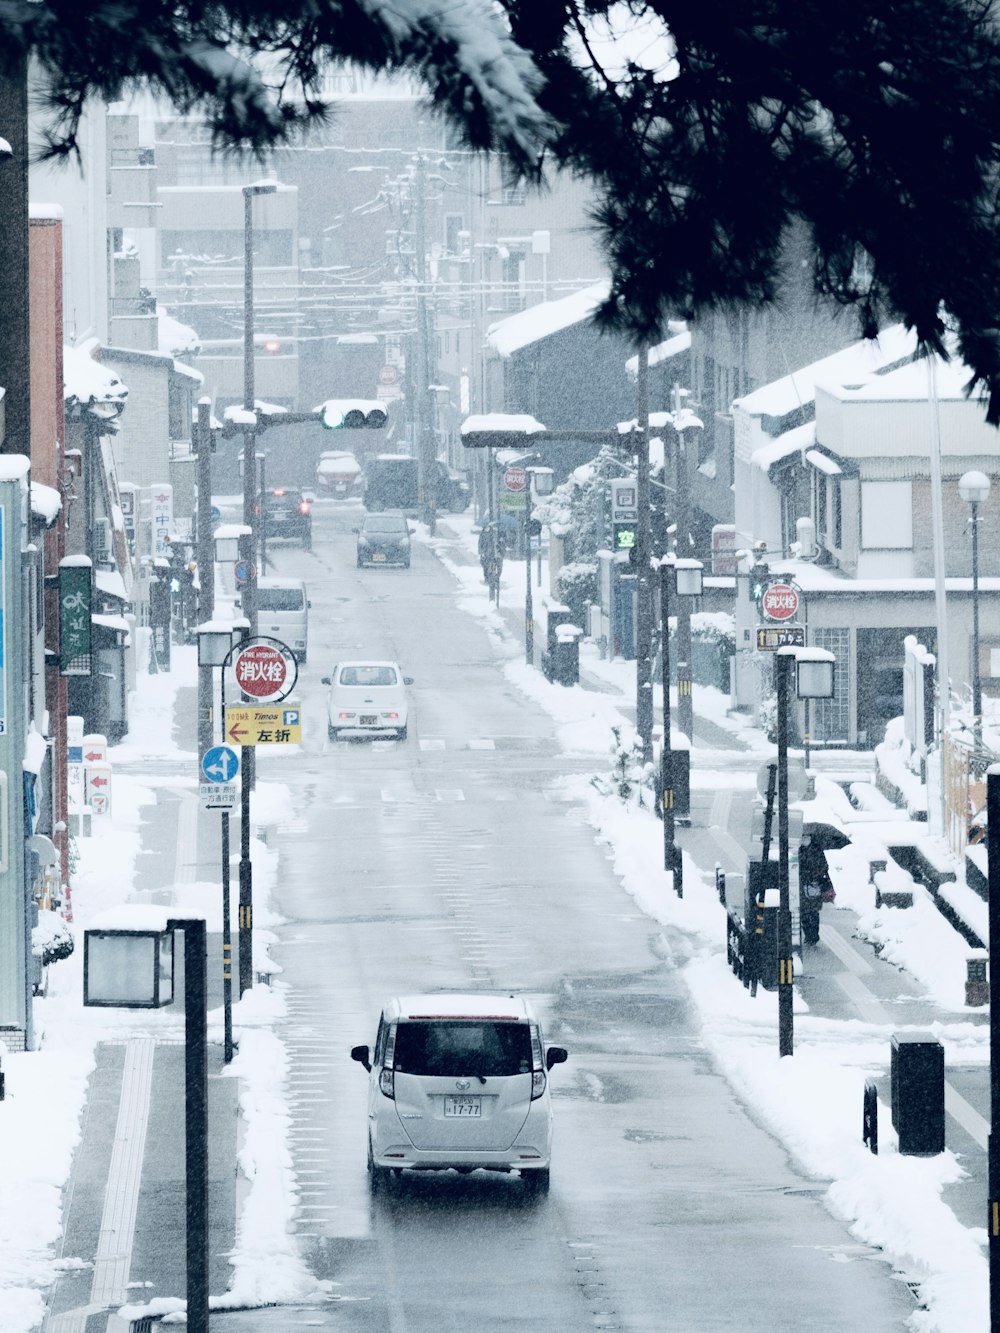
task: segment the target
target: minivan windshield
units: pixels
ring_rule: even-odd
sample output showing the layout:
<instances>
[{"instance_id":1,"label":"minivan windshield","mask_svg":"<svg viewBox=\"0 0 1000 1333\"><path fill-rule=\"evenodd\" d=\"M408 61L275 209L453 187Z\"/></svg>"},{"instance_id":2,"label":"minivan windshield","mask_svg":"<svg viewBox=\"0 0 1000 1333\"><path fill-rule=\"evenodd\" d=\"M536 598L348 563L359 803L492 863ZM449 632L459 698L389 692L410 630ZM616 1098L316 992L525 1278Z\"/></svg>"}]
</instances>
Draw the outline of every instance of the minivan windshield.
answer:
<instances>
[{"instance_id":1,"label":"minivan windshield","mask_svg":"<svg viewBox=\"0 0 1000 1333\"><path fill-rule=\"evenodd\" d=\"M365 687L380 686L385 687L394 686L398 683L397 673L392 666L360 666L346 666L341 669L339 676L339 685L347 687Z\"/></svg>"},{"instance_id":2,"label":"minivan windshield","mask_svg":"<svg viewBox=\"0 0 1000 1333\"><path fill-rule=\"evenodd\" d=\"M406 519L399 516L378 515L366 517L363 527L364 533L381 533L408 534Z\"/></svg>"},{"instance_id":3,"label":"minivan windshield","mask_svg":"<svg viewBox=\"0 0 1000 1333\"><path fill-rule=\"evenodd\" d=\"M293 588L266 588L258 586L258 612L300 611L304 609L304 595L301 589Z\"/></svg>"},{"instance_id":4,"label":"minivan windshield","mask_svg":"<svg viewBox=\"0 0 1000 1333\"><path fill-rule=\"evenodd\" d=\"M454 1077L481 1075L485 1077L505 1077L532 1072L530 1032L527 1023L481 1020L436 1020L432 1022L412 1021L399 1023L395 1041L394 1067L397 1072L431 1076Z\"/></svg>"}]
</instances>

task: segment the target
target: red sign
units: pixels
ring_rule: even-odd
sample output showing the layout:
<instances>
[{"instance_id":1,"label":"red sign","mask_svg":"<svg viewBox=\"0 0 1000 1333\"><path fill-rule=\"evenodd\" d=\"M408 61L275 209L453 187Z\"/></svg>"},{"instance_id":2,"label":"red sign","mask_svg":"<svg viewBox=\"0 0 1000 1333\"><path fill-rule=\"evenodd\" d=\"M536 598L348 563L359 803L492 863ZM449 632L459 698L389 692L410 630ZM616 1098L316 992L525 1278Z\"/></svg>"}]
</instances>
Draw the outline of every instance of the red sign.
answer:
<instances>
[{"instance_id":1,"label":"red sign","mask_svg":"<svg viewBox=\"0 0 1000 1333\"><path fill-rule=\"evenodd\" d=\"M280 696L285 688L289 665L279 650L271 645L258 643L244 649L235 659L236 682L242 691L253 698L266 701Z\"/></svg>"},{"instance_id":2,"label":"red sign","mask_svg":"<svg viewBox=\"0 0 1000 1333\"><path fill-rule=\"evenodd\" d=\"M503 478L506 489L513 492L520 492L525 490L527 479L526 470L522 467L510 467L505 470Z\"/></svg>"},{"instance_id":3,"label":"red sign","mask_svg":"<svg viewBox=\"0 0 1000 1333\"><path fill-rule=\"evenodd\" d=\"M385 365L378 371L378 382L383 385L393 385L397 382L398 376L396 368L391 365Z\"/></svg>"},{"instance_id":4,"label":"red sign","mask_svg":"<svg viewBox=\"0 0 1000 1333\"><path fill-rule=\"evenodd\" d=\"M778 582L769 586L762 596L761 603L762 612L768 619L776 621L787 621L794 618L799 608L799 594L790 584Z\"/></svg>"}]
</instances>

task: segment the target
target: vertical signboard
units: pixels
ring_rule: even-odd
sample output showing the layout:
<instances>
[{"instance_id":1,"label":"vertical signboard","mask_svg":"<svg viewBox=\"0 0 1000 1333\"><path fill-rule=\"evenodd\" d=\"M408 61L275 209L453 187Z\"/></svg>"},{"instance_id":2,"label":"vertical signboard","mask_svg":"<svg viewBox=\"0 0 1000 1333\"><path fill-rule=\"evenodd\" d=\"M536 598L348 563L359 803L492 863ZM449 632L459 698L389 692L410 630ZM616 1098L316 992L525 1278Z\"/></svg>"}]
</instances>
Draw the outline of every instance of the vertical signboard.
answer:
<instances>
[{"instance_id":1,"label":"vertical signboard","mask_svg":"<svg viewBox=\"0 0 1000 1333\"><path fill-rule=\"evenodd\" d=\"M91 593L92 573L90 560L85 557L71 557L59 565L59 638L60 674L64 676L89 676L91 672L91 642L92 624Z\"/></svg>"},{"instance_id":2,"label":"vertical signboard","mask_svg":"<svg viewBox=\"0 0 1000 1333\"><path fill-rule=\"evenodd\" d=\"M0 941L0 1026L10 1029L2 1034L9 1047L22 1039L29 1045L32 1039L31 901L25 891L25 793L22 779L26 725L24 713L27 646L25 629L16 613L26 582L20 562L26 533L24 507L29 460L7 454L0 476L0 707L3 716L0 731Z\"/></svg>"},{"instance_id":3,"label":"vertical signboard","mask_svg":"<svg viewBox=\"0 0 1000 1333\"><path fill-rule=\"evenodd\" d=\"M7 702L7 672L8 650L7 638L8 630L6 608L6 583L7 575L6 562L7 516L5 506L0 505L0 735L6 735L8 731Z\"/></svg>"},{"instance_id":4,"label":"vertical signboard","mask_svg":"<svg viewBox=\"0 0 1000 1333\"><path fill-rule=\"evenodd\" d=\"M173 524L173 487L165 483L154 485L150 489L152 540L153 556L169 557L170 551L168 540Z\"/></svg>"},{"instance_id":5,"label":"vertical signboard","mask_svg":"<svg viewBox=\"0 0 1000 1333\"><path fill-rule=\"evenodd\" d=\"M128 546L130 554L134 557L136 553L136 535L137 503L136 486L122 482L119 486L119 496Z\"/></svg>"}]
</instances>

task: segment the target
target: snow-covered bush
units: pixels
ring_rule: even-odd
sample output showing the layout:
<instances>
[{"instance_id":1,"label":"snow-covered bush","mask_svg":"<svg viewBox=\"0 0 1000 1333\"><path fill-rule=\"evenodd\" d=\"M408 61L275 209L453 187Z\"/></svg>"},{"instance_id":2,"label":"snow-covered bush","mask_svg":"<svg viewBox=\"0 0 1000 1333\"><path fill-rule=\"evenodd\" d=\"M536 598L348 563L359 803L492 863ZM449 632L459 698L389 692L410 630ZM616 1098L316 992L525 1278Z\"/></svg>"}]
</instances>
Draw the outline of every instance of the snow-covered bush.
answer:
<instances>
[{"instance_id":1,"label":"snow-covered bush","mask_svg":"<svg viewBox=\"0 0 1000 1333\"><path fill-rule=\"evenodd\" d=\"M47 965L68 957L73 953L75 941L71 928L57 913L47 909L39 909L38 920L32 931L32 954L41 959L42 965Z\"/></svg>"},{"instance_id":2,"label":"snow-covered bush","mask_svg":"<svg viewBox=\"0 0 1000 1333\"><path fill-rule=\"evenodd\" d=\"M559 599L572 613L574 623L586 631L588 610L589 606L598 600L598 570L596 564L582 561L575 561L560 567L556 579Z\"/></svg>"}]
</instances>

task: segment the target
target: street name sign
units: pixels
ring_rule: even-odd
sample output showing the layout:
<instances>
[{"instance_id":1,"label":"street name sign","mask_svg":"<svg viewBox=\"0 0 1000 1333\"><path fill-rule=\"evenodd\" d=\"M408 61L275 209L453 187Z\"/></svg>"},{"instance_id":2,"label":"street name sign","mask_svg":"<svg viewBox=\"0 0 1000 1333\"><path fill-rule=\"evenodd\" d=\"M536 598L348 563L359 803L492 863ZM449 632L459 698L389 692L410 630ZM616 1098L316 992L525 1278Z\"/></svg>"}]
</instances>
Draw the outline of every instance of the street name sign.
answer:
<instances>
[{"instance_id":1,"label":"street name sign","mask_svg":"<svg viewBox=\"0 0 1000 1333\"><path fill-rule=\"evenodd\" d=\"M800 625L790 625L784 624L772 626L758 626L756 631L757 639L757 650L762 651L775 651L781 648L792 646L805 647L805 627Z\"/></svg>"},{"instance_id":2,"label":"street name sign","mask_svg":"<svg viewBox=\"0 0 1000 1333\"><path fill-rule=\"evenodd\" d=\"M277 705L265 706L226 705L225 734L230 742L240 745L300 744L302 739L301 707L297 704L282 703Z\"/></svg>"}]
</instances>

